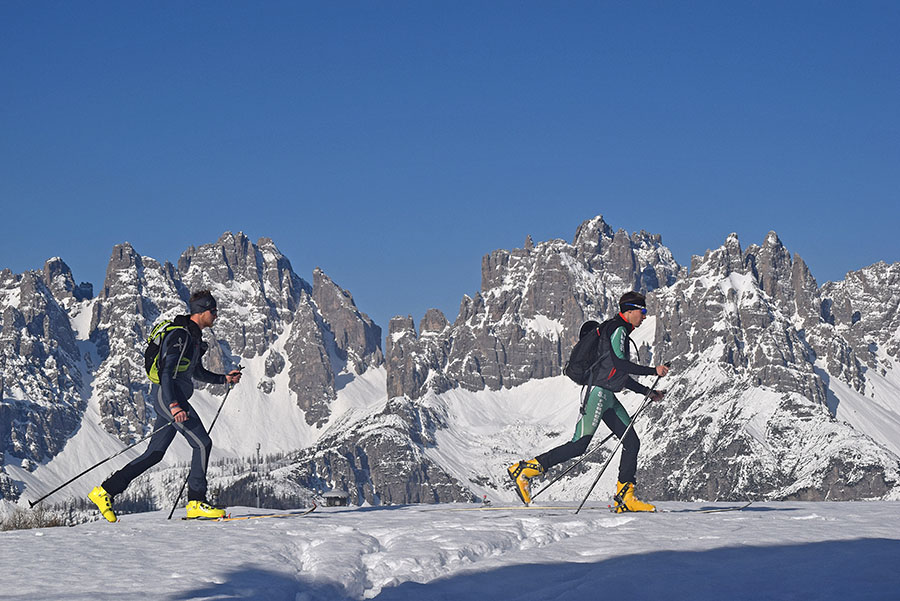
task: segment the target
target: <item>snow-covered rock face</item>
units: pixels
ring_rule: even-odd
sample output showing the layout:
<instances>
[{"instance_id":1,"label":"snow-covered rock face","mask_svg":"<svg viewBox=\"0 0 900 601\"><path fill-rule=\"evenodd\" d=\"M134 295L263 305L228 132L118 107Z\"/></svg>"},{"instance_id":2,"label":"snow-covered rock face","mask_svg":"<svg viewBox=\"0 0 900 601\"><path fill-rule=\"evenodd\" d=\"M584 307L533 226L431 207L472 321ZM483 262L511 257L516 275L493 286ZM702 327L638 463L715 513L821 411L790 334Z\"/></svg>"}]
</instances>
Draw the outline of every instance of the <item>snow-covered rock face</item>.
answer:
<instances>
[{"instance_id":1,"label":"snow-covered rock face","mask_svg":"<svg viewBox=\"0 0 900 601\"><path fill-rule=\"evenodd\" d=\"M149 382L143 368L143 353L150 330L156 321L183 313L189 290L180 281L171 263L161 264L152 258L140 256L130 244L126 243L113 248L103 288L94 307L89 337L96 346L101 362L94 372L93 389L100 406L101 419L105 430L128 442L143 435L147 426L155 416L149 396Z\"/></svg>"},{"instance_id":2,"label":"snow-covered rock face","mask_svg":"<svg viewBox=\"0 0 900 601\"><path fill-rule=\"evenodd\" d=\"M359 502L380 503L465 500L485 492L511 498L504 464L563 443L575 418L574 385L560 375L583 320L611 317L621 294L633 288L647 293L651 319L637 333L641 363L672 361L672 376L661 383L670 393L639 419L643 447L638 475L642 495L658 499L732 499L740 497L802 499L898 498L900 410L896 403L900 388L900 264L870 266L820 289L802 259L792 258L774 233L744 251L734 234L719 248L693 259L690 273L678 266L658 236L612 230L599 216L578 226L573 242L527 240L522 249L493 251L482 259L482 291L462 300L455 322L430 309L417 325L410 316L390 320L384 355L380 349L381 329L356 307L351 295L316 268L311 285L299 277L270 239L252 243L242 234L225 233L217 242L186 250L175 266L142 256L127 243L114 247L103 288L93 300L88 287L76 285L62 259L50 259L42 272L0 273L0 452L21 483L57 455L88 414L97 416L104 431L128 443L147 432L154 417L142 357L147 334L155 322L183 313L191 290L210 289L219 302L219 320L203 334L210 347L203 364L221 373L239 364L247 366L242 417L225 417L217 428L216 445L241 458L246 452L244 418L253 414L263 437L277 429L281 466L265 484L294 499L325 489L344 488ZM211 484L239 497L254 475L230 464L210 471ZM591 459L555 488L568 498L583 494L595 465ZM148 475L158 502L180 483L178 474ZM0 498L15 498L19 492L0 464ZM225 392L221 386L197 393L207 404ZM536 384L540 399L526 399ZM538 403L545 412L528 413Z\"/></svg>"},{"instance_id":3,"label":"snow-covered rock face","mask_svg":"<svg viewBox=\"0 0 900 601\"><path fill-rule=\"evenodd\" d=\"M381 328L375 325L370 318L358 310L349 292L336 285L322 270L317 268L313 274L312 299L322 319L327 325L334 338L334 345L337 358L357 375L364 373L368 367L383 365L384 358L381 348Z\"/></svg>"},{"instance_id":4,"label":"snow-covered rock face","mask_svg":"<svg viewBox=\"0 0 900 601\"><path fill-rule=\"evenodd\" d=\"M89 283L83 283L76 285L70 269L62 259L55 257L46 262L43 271L43 280L53 296L63 307L71 308L73 304L81 301L88 300L93 296L93 286Z\"/></svg>"},{"instance_id":5,"label":"snow-covered rock face","mask_svg":"<svg viewBox=\"0 0 900 601\"><path fill-rule=\"evenodd\" d=\"M102 289L96 299L89 299L90 286L75 286L69 269L61 259L50 259L43 271L14 275L8 269L0 273L0 345L2 401L0 405L0 450L22 461L42 462L55 456L78 426L92 394L98 405L103 429L127 443L145 435L155 416L149 397L150 384L143 370L143 354L150 329L159 320L186 313L190 291L210 288L221 310L215 327L204 332L211 349L203 361L208 368L221 373L264 354L266 377L259 383L264 392L293 395L308 424L327 421L335 392L336 374L348 368L359 374L384 362L379 345L380 329L356 309L351 296L317 270L316 289L294 274L288 261L268 238L253 244L242 234L225 233L216 243L186 250L175 266L139 254L128 242L114 247ZM290 373L286 388L278 391L272 379L285 370Z\"/></svg>"},{"instance_id":6,"label":"snow-covered rock face","mask_svg":"<svg viewBox=\"0 0 900 601\"><path fill-rule=\"evenodd\" d=\"M71 307L78 302L74 297L69 268L56 258L47 264L44 273L30 272L15 276L7 268L0 273L0 459L5 460L8 453L28 463L39 462L56 454L64 445L66 437L78 428L87 399L79 349L62 302ZM16 497L18 493L4 473L0 472L0 497Z\"/></svg>"},{"instance_id":7,"label":"snow-covered rock face","mask_svg":"<svg viewBox=\"0 0 900 601\"><path fill-rule=\"evenodd\" d=\"M849 276L848 281L824 287L822 294L802 258L791 256L773 231L762 243L743 250L735 234L719 248L695 258L689 275L680 270L656 236L615 234L599 218L581 224L573 246L556 240L511 251L497 251L483 258L481 291L474 299L464 298L457 322L450 324L437 312L421 321L418 337L411 317L393 319L386 346L389 396L432 399L451 389L496 390L560 373L582 319L613 315L619 294L634 287L646 291L656 326L640 353L642 362L673 363L673 376L660 385L670 390L666 401L651 406L639 423L644 440L639 477L647 496L661 499L774 498L797 499L853 499L889 496L900 478L896 449L869 437L866 420L854 420L854 412L845 410L837 395L859 399L867 386L866 366L880 360L885 372L897 357L897 266L876 265ZM530 455L563 441L537 440L516 452ZM845 307L868 308L867 319L855 316ZM486 471L503 475L502 458ZM900 422L896 405L886 416ZM487 488L502 488L502 476ZM450 421L446 428L462 427Z\"/></svg>"},{"instance_id":8,"label":"snow-covered rock face","mask_svg":"<svg viewBox=\"0 0 900 601\"><path fill-rule=\"evenodd\" d=\"M673 363L675 376L665 383L670 395L647 412L643 426L647 429L641 475L642 484L658 498L724 498L851 499L881 497L900 481L897 457L859 431L833 417L828 401L832 377L859 391L865 387L858 349L871 356L868 348L840 335L850 327L838 318L833 326L822 307L834 306L834 300L822 301L805 264L797 257L793 262L774 233L770 233L762 247L752 246L742 253L736 236L732 235L722 247L694 260L690 276L652 295L651 311L657 315L655 357ZM869 315L870 323L891 323L898 311L882 298L865 294L866 287L843 284L830 287L837 298L850 289L862 292L861 299L841 299L845 306L879 306ZM879 274L867 278L890 279L885 266L873 267ZM889 333L881 332L880 341L891 340ZM867 281L866 272L860 272L859 280Z\"/></svg>"},{"instance_id":9,"label":"snow-covered rock face","mask_svg":"<svg viewBox=\"0 0 900 601\"><path fill-rule=\"evenodd\" d=\"M366 502L371 504L426 503L474 500L474 495L425 454L425 448L435 446L434 432L443 425L440 413L401 397L389 400L380 410L373 410L365 419L331 428L319 441L315 447L299 452L286 478L306 489L319 490L331 489L348 491L354 504Z\"/></svg>"},{"instance_id":10,"label":"snow-covered rock face","mask_svg":"<svg viewBox=\"0 0 900 601\"><path fill-rule=\"evenodd\" d=\"M865 364L882 372L900 360L900 263L889 265L882 261L867 268L848 273L844 281L825 284L822 289L824 319L835 327Z\"/></svg>"},{"instance_id":11,"label":"snow-covered rock face","mask_svg":"<svg viewBox=\"0 0 900 601\"><path fill-rule=\"evenodd\" d=\"M579 225L572 245L558 239L534 245L529 236L523 249L493 251L482 259L482 290L473 298L464 296L457 319L451 326L440 312L432 311L422 320L417 338L411 318L393 318L386 348L388 371L388 396L419 398L429 389L439 393L459 386L470 391L513 387L534 379L560 375L583 320L611 314L621 294L632 289L647 292L674 282L681 271L668 249L661 244L661 238L642 232L630 236L622 230L614 233L600 216Z\"/></svg>"}]
</instances>

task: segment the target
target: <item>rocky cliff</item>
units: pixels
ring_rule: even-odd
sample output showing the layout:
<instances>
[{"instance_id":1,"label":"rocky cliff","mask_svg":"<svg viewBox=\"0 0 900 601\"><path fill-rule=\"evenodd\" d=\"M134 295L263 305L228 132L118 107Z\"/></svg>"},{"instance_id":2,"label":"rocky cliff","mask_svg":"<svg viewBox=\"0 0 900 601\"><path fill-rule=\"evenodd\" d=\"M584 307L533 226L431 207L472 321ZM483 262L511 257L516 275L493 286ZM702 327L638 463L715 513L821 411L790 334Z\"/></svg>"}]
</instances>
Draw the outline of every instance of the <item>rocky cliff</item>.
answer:
<instances>
[{"instance_id":1,"label":"rocky cliff","mask_svg":"<svg viewBox=\"0 0 900 601\"><path fill-rule=\"evenodd\" d=\"M432 310L421 320L418 336L411 318L396 317L389 325L386 353L389 398L403 395L415 400L427 391L442 392L458 386L471 391L514 387L530 380L560 375L581 324L587 319L608 315L623 292L634 289L646 293L675 282L681 270L659 236L642 232L629 235L623 230L615 232L599 216L578 226L572 244L556 239L535 245L529 237L523 249L493 251L482 259L482 290L472 298L464 296L457 318L451 325L440 312Z\"/></svg>"},{"instance_id":2,"label":"rocky cliff","mask_svg":"<svg viewBox=\"0 0 900 601\"><path fill-rule=\"evenodd\" d=\"M203 335L211 347L203 362L212 371L222 372L262 355L266 370L257 380L262 393L290 394L310 425L320 425L328 420L336 393L336 378L348 370L357 375L384 363L379 344L381 329L355 307L352 296L316 269L313 286L301 279L271 240L263 239L254 244L242 234L225 233L217 242L184 251L176 266L141 255L127 242L112 250L103 287L96 298L90 299L90 285L75 285L69 268L59 258L49 261L42 272L0 272L0 375L4 383L0 411L0 452L11 454L13 463L25 467L52 460L85 418L88 399L96 400L103 430L127 443L147 434L156 415L148 398L150 385L143 370L143 352L150 329L159 320L188 312L186 303L191 291L210 288L221 307L218 325ZM7 478L0 483L0 491L6 499L18 496L18 487ZM277 391L273 379L286 370L289 374L286 388Z\"/></svg>"},{"instance_id":3,"label":"rocky cliff","mask_svg":"<svg viewBox=\"0 0 900 601\"><path fill-rule=\"evenodd\" d=\"M770 232L762 246L752 245L742 252L737 237L732 234L722 247L694 259L689 276L652 295L651 310L657 315L655 357L673 362L675 376L670 381L669 401L651 406L645 424L648 434L645 445L651 449L642 462L643 483L658 498L715 498L850 499L883 497L897 485L900 472L897 456L849 423L839 419L829 401L836 380L857 391L865 390L865 364L877 362L879 344L894 339L896 333L859 330L848 336L853 318L848 308L834 317L835 297L843 307L879 308L866 314L870 323L889 324L896 318L896 301L891 313L890 292L852 285L828 286L820 293L803 260L787 253L776 234ZM887 268L876 266L871 269L890 280ZM879 279L872 273L858 276L860 280ZM852 300L848 289L859 294Z\"/></svg>"},{"instance_id":4,"label":"rocky cliff","mask_svg":"<svg viewBox=\"0 0 900 601\"><path fill-rule=\"evenodd\" d=\"M66 440L79 426L89 395L82 369L80 350L65 307L74 307L79 301L69 268L59 258L48 261L43 272L12 273L7 269L0 271L0 387L0 467L14 457L27 471L61 451ZM4 472L0 470L0 496L16 499L20 491Z\"/></svg>"},{"instance_id":5,"label":"rocky cliff","mask_svg":"<svg viewBox=\"0 0 900 601\"><path fill-rule=\"evenodd\" d=\"M561 443L571 431L563 392L574 386L560 375L582 321L611 316L621 293L634 289L647 293L651 317L640 353L641 362L672 362L666 401L651 406L638 422L643 442L639 474L642 492L656 499L849 499L898 497L900 412L894 391L900 387L900 265L875 264L820 287L802 259L789 253L774 232L744 250L734 234L722 246L694 258L689 270L678 265L658 235L614 231L598 216L579 225L571 242L550 240L484 255L480 292L463 298L454 321L432 309L416 324L411 316L390 320L383 354L380 329L356 306L351 294L315 268L311 284L299 277L271 239L252 243L242 234L225 233L217 242L187 249L174 265L141 255L127 242L113 248L103 288L92 299L90 285L77 285L62 259L51 259L41 272L0 272L0 450L9 469L0 470L0 496L15 500L21 493L23 474L51 462L94 409L105 433L127 443L146 433L154 418L141 359L146 336L155 321L185 312L189 291L209 288L219 301L220 319L204 336L211 347L204 364L221 373L239 364L249 366L243 410L279 430L280 465L266 484L296 499L329 488L345 488L356 502L383 503L471 500L475 491L508 495L504 462ZM239 496L238 485L253 480L250 458L214 472L212 484ZM536 382L552 383L541 391L542 416L555 411L552 425L535 422L523 391ZM217 431L217 446L230 447L220 436L245 436L248 423L237 413ZM601 455L558 487L576 497ZM180 477L171 472L148 488L160 504Z\"/></svg>"}]
</instances>

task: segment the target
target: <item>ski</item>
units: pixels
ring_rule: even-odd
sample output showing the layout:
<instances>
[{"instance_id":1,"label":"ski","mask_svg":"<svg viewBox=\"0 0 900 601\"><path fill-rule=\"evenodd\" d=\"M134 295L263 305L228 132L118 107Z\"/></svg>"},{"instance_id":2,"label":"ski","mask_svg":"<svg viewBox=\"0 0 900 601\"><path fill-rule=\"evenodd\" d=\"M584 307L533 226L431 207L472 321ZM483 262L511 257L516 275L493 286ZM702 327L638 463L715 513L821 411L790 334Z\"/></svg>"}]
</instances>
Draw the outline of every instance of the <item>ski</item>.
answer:
<instances>
[{"instance_id":1,"label":"ski","mask_svg":"<svg viewBox=\"0 0 900 601\"><path fill-rule=\"evenodd\" d=\"M744 503L745 504L726 507L722 507L699 509L690 509L670 510L666 509L658 511L664 513L715 513L735 511L740 511L750 506L754 501L748 501Z\"/></svg>"},{"instance_id":2,"label":"ski","mask_svg":"<svg viewBox=\"0 0 900 601\"><path fill-rule=\"evenodd\" d=\"M430 510L431 511L513 511L546 510L569 510L574 509L574 506L543 506L529 505L501 506L485 505L487 506L469 507L463 507L441 508ZM585 507L582 509L601 509L601 507Z\"/></svg>"},{"instance_id":3,"label":"ski","mask_svg":"<svg viewBox=\"0 0 900 601\"><path fill-rule=\"evenodd\" d=\"M254 520L257 519L269 519L286 518L301 517L311 514L318 506L314 503L311 507L306 509L284 513L272 514L244 515L234 516L230 514L221 518L191 518L183 517L181 520L188 521L220 522Z\"/></svg>"}]
</instances>

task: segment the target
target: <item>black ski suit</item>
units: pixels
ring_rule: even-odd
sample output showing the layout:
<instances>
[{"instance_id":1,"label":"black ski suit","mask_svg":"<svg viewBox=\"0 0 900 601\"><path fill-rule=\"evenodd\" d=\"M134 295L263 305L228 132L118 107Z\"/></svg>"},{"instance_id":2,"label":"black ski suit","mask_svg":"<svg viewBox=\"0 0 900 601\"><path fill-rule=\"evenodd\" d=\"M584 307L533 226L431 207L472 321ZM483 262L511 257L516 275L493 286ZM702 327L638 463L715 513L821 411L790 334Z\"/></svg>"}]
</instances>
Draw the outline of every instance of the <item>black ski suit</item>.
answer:
<instances>
[{"instance_id":1,"label":"black ski suit","mask_svg":"<svg viewBox=\"0 0 900 601\"><path fill-rule=\"evenodd\" d=\"M152 384L150 393L157 415L155 430L172 421L173 427L164 428L151 437L149 445L144 453L110 476L101 486L113 497L124 491L132 480L161 461L167 449L178 431L183 434L193 450L188 482L188 500L205 501L207 488L206 473L212 442L203 424L188 401L194 390L193 379L213 384L225 384L226 376L208 371L201 364L201 358L208 346L203 342L200 328L186 314L175 318L172 323L185 329L172 329L164 337L161 345L158 368L160 385ZM175 422L169 405L176 402L188 413L188 419L182 423ZM176 371L177 366L186 362L188 367L183 371Z\"/></svg>"}]
</instances>

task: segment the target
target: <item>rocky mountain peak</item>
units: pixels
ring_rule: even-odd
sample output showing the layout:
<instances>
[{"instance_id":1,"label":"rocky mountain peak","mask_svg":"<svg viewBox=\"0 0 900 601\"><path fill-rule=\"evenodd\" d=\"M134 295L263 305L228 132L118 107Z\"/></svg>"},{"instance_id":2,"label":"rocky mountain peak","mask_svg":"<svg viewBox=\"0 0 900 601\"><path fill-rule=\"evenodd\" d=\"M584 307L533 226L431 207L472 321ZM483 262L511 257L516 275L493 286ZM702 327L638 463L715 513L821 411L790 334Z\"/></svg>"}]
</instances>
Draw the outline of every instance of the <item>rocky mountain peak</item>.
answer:
<instances>
[{"instance_id":1,"label":"rocky mountain peak","mask_svg":"<svg viewBox=\"0 0 900 601\"><path fill-rule=\"evenodd\" d=\"M389 399L407 394L411 398L418 398L422 393L422 387L427 376L427 367L421 368L418 353L418 339L415 329L414 321L411 316L394 316L389 323L385 352L387 360L387 395Z\"/></svg>"},{"instance_id":2,"label":"rocky mountain peak","mask_svg":"<svg viewBox=\"0 0 900 601\"><path fill-rule=\"evenodd\" d=\"M663 282L673 282L681 270L659 238L643 232L630 236L622 230L615 232L598 216L583 223L577 228L574 245L558 239L546 241L520 249L492 251L482 259L482 288L474 297L463 296L458 317L451 327L439 313L430 311L423 319L416 338L412 318L392 320L386 352L390 396L402 394L414 399L431 390L438 392L459 386L467 390L496 389L518 385L532 379L558 375L584 319L607 315L623 292L634 289L648 292Z\"/></svg>"},{"instance_id":3,"label":"rocky mountain peak","mask_svg":"<svg viewBox=\"0 0 900 601\"><path fill-rule=\"evenodd\" d=\"M0 377L3 381L3 391L0 397L0 456L5 463L14 461L7 453L30 465L53 456L61 450L66 440L78 427L88 396L82 374L79 348L65 309L45 281L45 273L33 271L16 274L5 268L0 274ZM65 299L65 270L59 262L51 261L50 282ZM4 495L15 497L16 487L10 487L0 463L0 490Z\"/></svg>"},{"instance_id":4,"label":"rocky mountain peak","mask_svg":"<svg viewBox=\"0 0 900 601\"><path fill-rule=\"evenodd\" d=\"M602 254L604 250L604 245L609 243L614 238L614 231L604 220L601 214L585 221L577 227L572 244L578 251L581 256L590 256Z\"/></svg>"},{"instance_id":5,"label":"rocky mountain peak","mask_svg":"<svg viewBox=\"0 0 900 601\"><path fill-rule=\"evenodd\" d=\"M900 360L900 263L888 264L882 261L860 270L849 272L843 281L826 283L821 289L823 319L834 326L837 333L846 338L856 355L863 358L862 362L870 367L883 371L890 368L891 360Z\"/></svg>"},{"instance_id":6,"label":"rocky mountain peak","mask_svg":"<svg viewBox=\"0 0 900 601\"><path fill-rule=\"evenodd\" d=\"M663 445L652 463L654 486L674 491L705 490L701 495L709 498L741 487L742 474L758 470L769 475L764 481L743 484L759 493L775 494L783 498L815 498L826 488L833 499L883 495L889 490L897 468L871 440L849 428L840 439L834 419L835 404L830 400L828 376L817 365L821 358L827 366L827 372L859 390L863 385L862 371L854 350L822 316L822 300L806 264L796 255L793 260L773 231L761 245L751 245L743 255L736 235L731 234L721 247L693 260L690 276L654 293L657 322L655 356L675 359L678 376L669 385L674 404L653 409L650 437ZM855 476L844 481L829 475L833 469L844 471L843 463L854 446L864 447L874 463L859 467ZM713 482L697 472L699 465L715 465ZM734 416L718 425L710 417L724 412ZM695 419L708 420L701 436L696 429ZM825 455L819 452L826 439L833 448ZM667 475L676 472L685 475L677 484ZM783 458L784 462L769 463L768 453ZM808 457L802 468L797 457ZM837 298L845 291L833 289ZM860 306L848 299L845 305Z\"/></svg>"},{"instance_id":7,"label":"rocky mountain peak","mask_svg":"<svg viewBox=\"0 0 900 601\"><path fill-rule=\"evenodd\" d=\"M226 232L214 243L186 249L175 266L141 255L127 242L113 248L102 293L94 300L78 299L70 270L61 259L50 259L42 272L0 272L0 380L0 453L5 465L35 465L55 456L85 417L88 397L99 400L102 427L127 442L145 433L154 416L140 359L149 328L159 320L185 312L189 292L208 287L219 301L220 320L203 335L210 348L203 364L222 372L240 362L247 366L252 398L274 400L292 418L306 419L303 445L273 482L307 494L326 486L344 486L355 498L373 503L471 499L470 490L506 480L507 438L496 434L520 429L522 417L509 410L528 390L468 396L463 391L497 390L560 374L582 321L613 315L619 295L631 289L646 292L657 330L640 351L641 362L673 361L666 402L652 404L642 420L641 483L650 496L661 499L722 499L756 495L772 498L875 498L897 489L900 471L897 456L848 424L842 395L858 392L856 410L875 397L870 388L891 385L900 353L900 265L875 264L819 289L805 262L788 251L774 232L744 251L734 233L720 247L692 260L690 273L678 265L658 234L614 230L599 216L580 224L571 244L561 239L534 242L529 235L522 248L489 252L482 260L482 288L474 297L463 295L455 322L433 308L416 325L411 315L390 320L384 356L380 349L381 330L356 305L352 295L317 267L310 284L295 274L289 262L268 237L253 243L242 233ZM510 420L493 433L440 433L467 423L468 403L514 401L502 411ZM479 437L496 463L496 474L441 464L436 457L450 456ZM379 396L370 403L354 396L382 378L378 371L356 388L354 378L385 363L386 399ZM94 311L89 342L73 330L73 309ZM238 489L247 484L228 464L219 482ZM15 498L17 486L0 467L0 496ZM535 428L527 437L530 453L536 438L557 440L560 434ZM562 379L534 384L552 392ZM78 356L89 348L99 365ZM425 452L454 438L448 450ZM331 411L349 404L353 408L337 417ZM350 395L334 402L345 388Z\"/></svg>"},{"instance_id":8,"label":"rocky mountain peak","mask_svg":"<svg viewBox=\"0 0 900 601\"><path fill-rule=\"evenodd\" d=\"M369 317L359 311L350 293L337 285L318 267L313 271L313 281L312 298L329 328L333 334L339 357L343 360L358 374L362 374L367 368L380 366L385 360L380 348L381 328L373 323Z\"/></svg>"},{"instance_id":9,"label":"rocky mountain peak","mask_svg":"<svg viewBox=\"0 0 900 601\"><path fill-rule=\"evenodd\" d=\"M743 267L743 254L737 233L731 233L722 246L714 250L709 250L701 257L696 255L692 257L690 275L695 277L704 275L717 276L727 275L728 273L742 271Z\"/></svg>"},{"instance_id":10,"label":"rocky mountain peak","mask_svg":"<svg viewBox=\"0 0 900 601\"><path fill-rule=\"evenodd\" d=\"M242 233L225 232L215 243L197 247L191 246L179 257L178 270L188 280L198 282L196 289L202 289L202 281L215 282L224 282L236 279L253 281L259 279L259 267L256 260L255 248L247 237Z\"/></svg>"},{"instance_id":11,"label":"rocky mountain peak","mask_svg":"<svg viewBox=\"0 0 900 601\"><path fill-rule=\"evenodd\" d=\"M43 270L43 279L44 283L56 299L62 304L67 304L89 299L93 296L93 288L91 284L86 282L76 285L70 268L61 258L55 257L46 261Z\"/></svg>"},{"instance_id":12,"label":"rocky mountain peak","mask_svg":"<svg viewBox=\"0 0 900 601\"><path fill-rule=\"evenodd\" d=\"M449 323L442 311L432 308L427 311L420 322L419 329L421 335L438 334L443 331L449 326Z\"/></svg>"},{"instance_id":13,"label":"rocky mountain peak","mask_svg":"<svg viewBox=\"0 0 900 601\"><path fill-rule=\"evenodd\" d=\"M330 404L336 395L336 374L346 367L359 374L384 362L380 347L380 329L356 309L351 296L318 271L320 310L313 298L313 288L293 272L290 263L267 237L256 246L242 233L225 232L215 243L188 248L179 258L178 267L141 255L127 242L113 247L102 292L94 305L89 338L95 345L101 363L94 367L93 387L100 404L101 422L107 431L127 441L145 432L154 415L149 398L149 382L143 372L142 355L150 329L158 320L186 313L190 292L208 288L219 301L220 315L215 327L203 333L210 348L204 362L209 368L220 373L254 357L267 354L284 333L290 333L265 359L265 373L260 376L259 389L267 394L275 390L274 377L286 370L288 386L310 424L321 424L330 415ZM60 260L48 264L44 278L65 294L71 285L71 273ZM61 313L65 328L72 340L71 327L65 314Z\"/></svg>"},{"instance_id":14,"label":"rocky mountain peak","mask_svg":"<svg viewBox=\"0 0 900 601\"><path fill-rule=\"evenodd\" d=\"M526 236L526 239L524 244L524 248L526 251L530 251L534 249L534 245L533 240L530 234Z\"/></svg>"},{"instance_id":15,"label":"rocky mountain peak","mask_svg":"<svg viewBox=\"0 0 900 601\"><path fill-rule=\"evenodd\" d=\"M792 289L790 285L792 277L792 261L790 255L781 242L776 233L773 231L768 233L762 248L753 245L747 249L745 260L748 266L754 273L762 288L769 296L793 303Z\"/></svg>"}]
</instances>

